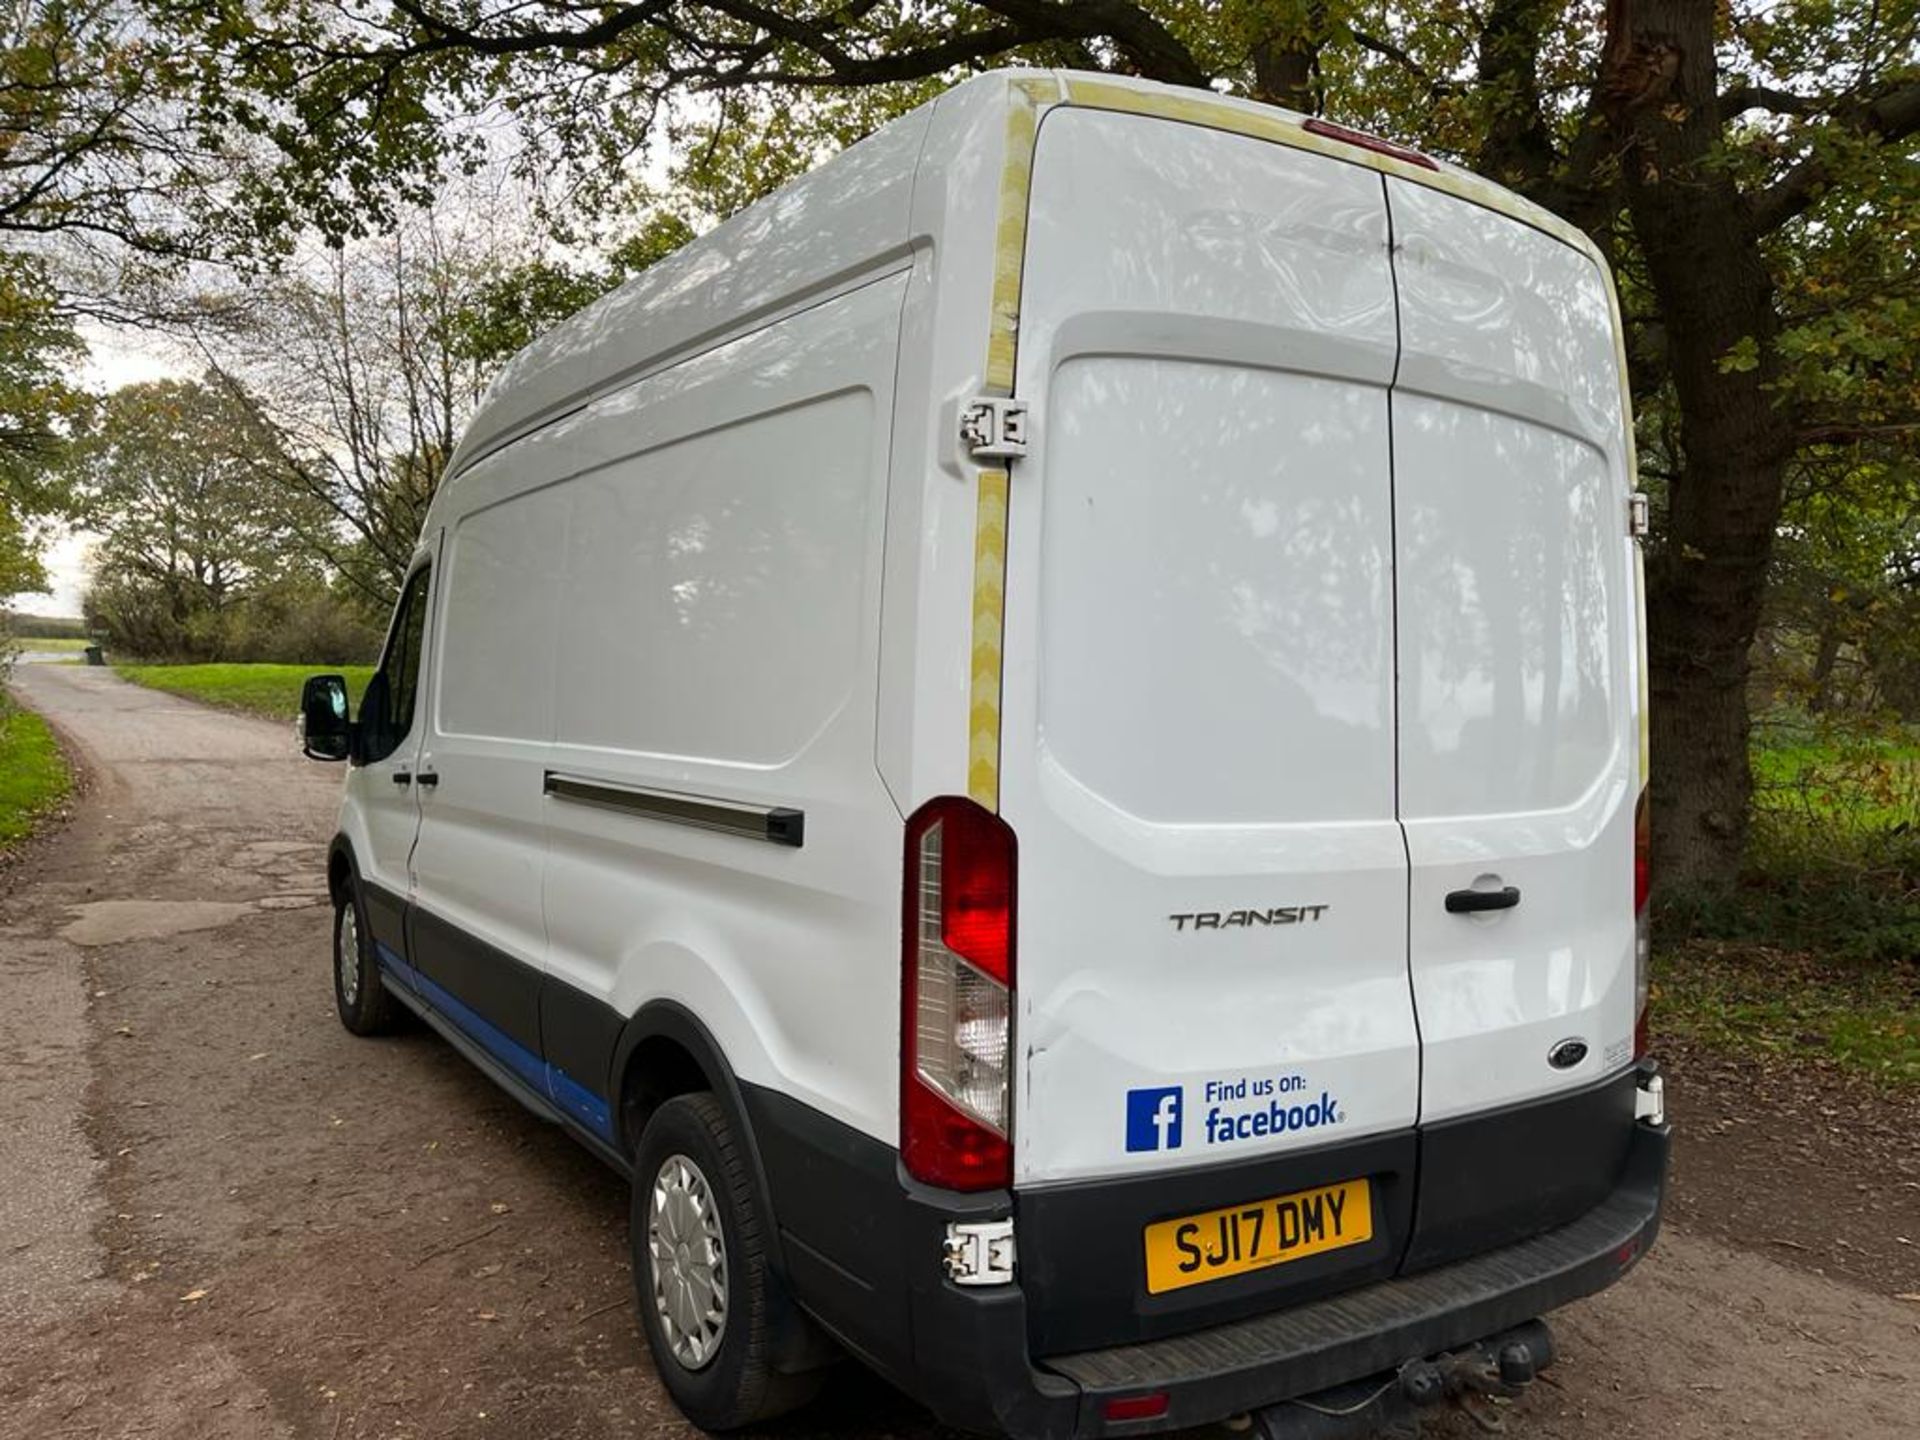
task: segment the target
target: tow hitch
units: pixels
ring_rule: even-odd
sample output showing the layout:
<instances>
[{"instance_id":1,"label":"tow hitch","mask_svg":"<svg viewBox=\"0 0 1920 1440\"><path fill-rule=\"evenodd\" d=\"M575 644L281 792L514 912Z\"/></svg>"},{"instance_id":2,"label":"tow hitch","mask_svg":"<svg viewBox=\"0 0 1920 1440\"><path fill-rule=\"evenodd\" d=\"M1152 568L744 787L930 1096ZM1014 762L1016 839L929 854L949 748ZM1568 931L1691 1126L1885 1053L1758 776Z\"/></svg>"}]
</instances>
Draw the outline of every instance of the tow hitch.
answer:
<instances>
[{"instance_id":1,"label":"tow hitch","mask_svg":"<svg viewBox=\"0 0 1920 1440\"><path fill-rule=\"evenodd\" d=\"M1251 1416L1252 1430L1263 1440L1356 1440L1374 1436L1417 1437L1420 1415L1446 1403L1465 1411L1484 1430L1496 1434L1505 1428L1494 1401L1515 1396L1555 1358L1552 1337L1544 1321L1534 1320L1476 1343L1428 1358L1409 1361L1392 1371L1268 1407Z\"/></svg>"}]
</instances>

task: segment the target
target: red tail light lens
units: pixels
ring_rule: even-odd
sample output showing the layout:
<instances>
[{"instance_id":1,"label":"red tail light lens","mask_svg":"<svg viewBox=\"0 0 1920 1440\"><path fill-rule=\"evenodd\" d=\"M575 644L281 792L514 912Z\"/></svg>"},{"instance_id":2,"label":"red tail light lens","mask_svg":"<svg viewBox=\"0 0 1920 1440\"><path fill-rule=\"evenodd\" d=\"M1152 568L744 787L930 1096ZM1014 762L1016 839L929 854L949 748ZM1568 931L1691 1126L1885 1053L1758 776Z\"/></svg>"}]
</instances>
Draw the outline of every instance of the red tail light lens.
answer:
<instances>
[{"instance_id":1,"label":"red tail light lens","mask_svg":"<svg viewBox=\"0 0 1920 1440\"><path fill-rule=\"evenodd\" d=\"M1634 1049L1636 1060L1647 1055L1650 1041L1649 1011L1650 1007L1650 856L1651 841L1649 792L1643 789L1636 805L1634 843L1635 980L1636 984Z\"/></svg>"},{"instance_id":2,"label":"red tail light lens","mask_svg":"<svg viewBox=\"0 0 1920 1440\"><path fill-rule=\"evenodd\" d=\"M1169 1394L1163 1390L1140 1395L1110 1398L1104 1402L1103 1409L1104 1418L1110 1422L1120 1422L1158 1418L1166 1414L1169 1407Z\"/></svg>"},{"instance_id":3,"label":"red tail light lens","mask_svg":"<svg viewBox=\"0 0 1920 1440\"><path fill-rule=\"evenodd\" d=\"M924 1182L962 1191L998 1188L1011 1184L1010 1108L1016 854L1013 833L1002 820L968 799L947 796L923 806L907 824L904 867L901 1151L908 1173Z\"/></svg>"},{"instance_id":4,"label":"red tail light lens","mask_svg":"<svg viewBox=\"0 0 1920 1440\"><path fill-rule=\"evenodd\" d=\"M1432 170L1438 170L1436 162L1431 158L1413 149L1349 127L1315 117L1304 120L1302 128L1309 133L1389 156L1403 162Z\"/></svg>"},{"instance_id":5,"label":"red tail light lens","mask_svg":"<svg viewBox=\"0 0 1920 1440\"><path fill-rule=\"evenodd\" d=\"M1634 910L1637 915L1646 911L1650 898L1650 858L1651 836L1648 792L1643 789L1636 805L1635 823L1634 878Z\"/></svg>"}]
</instances>

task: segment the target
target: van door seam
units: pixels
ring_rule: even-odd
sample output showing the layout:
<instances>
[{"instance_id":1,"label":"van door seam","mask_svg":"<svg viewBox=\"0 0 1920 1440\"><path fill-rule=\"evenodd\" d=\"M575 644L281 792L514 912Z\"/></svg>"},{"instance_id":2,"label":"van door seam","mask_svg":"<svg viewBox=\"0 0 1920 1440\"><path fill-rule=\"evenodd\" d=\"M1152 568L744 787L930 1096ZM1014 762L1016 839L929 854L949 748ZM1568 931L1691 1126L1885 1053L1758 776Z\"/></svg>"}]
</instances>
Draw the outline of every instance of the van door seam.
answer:
<instances>
[{"instance_id":1,"label":"van door seam","mask_svg":"<svg viewBox=\"0 0 1920 1440\"><path fill-rule=\"evenodd\" d=\"M1395 337L1394 366L1386 393L1389 513L1392 692L1394 821L1401 840L1404 862L1404 945L1406 985L1415 1034L1415 1112L1413 1122L1415 1142L1408 1227L1393 1269L1398 1274L1410 1250L1418 1222L1422 1180L1421 1124L1424 1116L1425 1046L1413 969L1413 865L1410 841L1402 811L1401 784L1402 745L1398 517L1396 429L1394 401L1404 350L1401 302L1398 281L1398 248L1388 176L1380 176L1387 231L1387 262L1394 309Z\"/></svg>"}]
</instances>

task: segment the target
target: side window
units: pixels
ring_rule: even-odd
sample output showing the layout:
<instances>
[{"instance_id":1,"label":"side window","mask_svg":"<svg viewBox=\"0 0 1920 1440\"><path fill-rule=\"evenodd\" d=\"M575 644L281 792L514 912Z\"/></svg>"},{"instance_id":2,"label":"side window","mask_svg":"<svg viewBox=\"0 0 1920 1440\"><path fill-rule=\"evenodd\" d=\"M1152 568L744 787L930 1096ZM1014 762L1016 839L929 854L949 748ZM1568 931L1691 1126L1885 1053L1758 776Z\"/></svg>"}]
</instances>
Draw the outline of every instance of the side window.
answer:
<instances>
[{"instance_id":1,"label":"side window","mask_svg":"<svg viewBox=\"0 0 1920 1440\"><path fill-rule=\"evenodd\" d=\"M393 753L411 731L418 694L425 627L430 595L429 567L423 567L408 578L379 668L369 684L362 702L362 748L365 761L380 761Z\"/></svg>"}]
</instances>

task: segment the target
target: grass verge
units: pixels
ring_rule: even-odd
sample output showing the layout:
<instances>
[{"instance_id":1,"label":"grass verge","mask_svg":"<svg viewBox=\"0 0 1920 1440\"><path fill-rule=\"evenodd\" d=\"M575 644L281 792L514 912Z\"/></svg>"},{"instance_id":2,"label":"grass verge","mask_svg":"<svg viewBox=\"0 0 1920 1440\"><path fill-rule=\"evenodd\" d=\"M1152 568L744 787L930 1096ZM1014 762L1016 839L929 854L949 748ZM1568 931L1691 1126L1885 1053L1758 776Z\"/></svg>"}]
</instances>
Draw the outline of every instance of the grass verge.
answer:
<instances>
[{"instance_id":1,"label":"grass verge","mask_svg":"<svg viewBox=\"0 0 1920 1440\"><path fill-rule=\"evenodd\" d=\"M200 664L194 665L122 664L113 666L117 674L132 682L223 708L280 719L290 719L298 712L302 685L306 678L316 673L340 673L346 676L350 693L357 701L374 669L370 666L339 666L264 664Z\"/></svg>"},{"instance_id":2,"label":"grass verge","mask_svg":"<svg viewBox=\"0 0 1920 1440\"><path fill-rule=\"evenodd\" d=\"M15 704L0 691L0 853L23 841L68 792L72 776L47 724L39 716Z\"/></svg>"},{"instance_id":3,"label":"grass verge","mask_svg":"<svg viewBox=\"0 0 1920 1440\"><path fill-rule=\"evenodd\" d=\"M1883 719L1811 716L1782 707L1757 720L1752 754L1755 800L1745 874L1726 891L1662 891L1655 917L1655 1031L1746 1059L1796 1062L1814 1060L1887 1084L1920 1088L1920 729Z\"/></svg>"},{"instance_id":4,"label":"grass verge","mask_svg":"<svg viewBox=\"0 0 1920 1440\"><path fill-rule=\"evenodd\" d=\"M15 637L14 643L20 651L34 653L70 653L77 656L94 642L85 637Z\"/></svg>"},{"instance_id":5,"label":"grass verge","mask_svg":"<svg viewBox=\"0 0 1920 1440\"><path fill-rule=\"evenodd\" d=\"M1785 1060L1818 1059L1885 1085L1920 1087L1920 966L1895 963L1844 965L1827 959L1746 944L1697 939L1662 948L1655 957L1653 1025L1657 1035L1670 1034L1724 1053Z\"/></svg>"}]
</instances>

